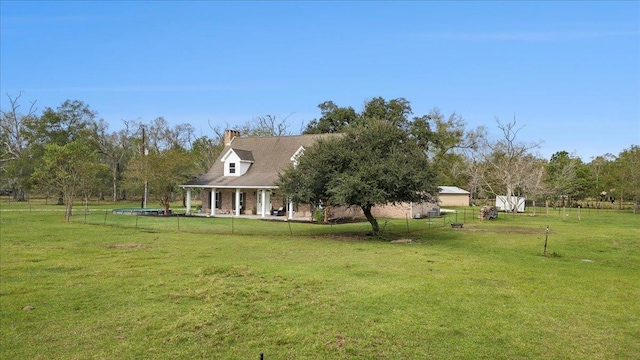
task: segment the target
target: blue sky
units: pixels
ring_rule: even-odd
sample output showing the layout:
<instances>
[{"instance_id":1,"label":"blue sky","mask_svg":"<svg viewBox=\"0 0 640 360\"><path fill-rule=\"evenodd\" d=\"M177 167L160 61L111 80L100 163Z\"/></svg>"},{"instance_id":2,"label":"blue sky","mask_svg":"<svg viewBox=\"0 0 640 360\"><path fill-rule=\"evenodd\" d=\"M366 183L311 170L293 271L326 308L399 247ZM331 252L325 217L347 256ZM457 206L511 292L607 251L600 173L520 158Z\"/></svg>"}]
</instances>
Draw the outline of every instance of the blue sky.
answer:
<instances>
[{"instance_id":1,"label":"blue sky","mask_svg":"<svg viewBox=\"0 0 640 360\"><path fill-rule=\"evenodd\" d=\"M110 130L120 129L123 120L150 121L161 115L172 124L191 123L199 134L212 135L208 124L233 128L259 116L287 117L291 132L298 133L306 123L320 115L317 105L328 100L360 110L365 100L378 96L388 99L403 97L410 101L417 117L437 107L446 115L455 112L464 118L469 129L483 124L497 138L496 117L505 123L514 119L524 127L517 138L527 142L543 140L539 153L546 158L563 149L588 161L594 156L618 152L640 142L640 2L520 2L265 2L54 2L0 1L0 83L3 108L7 103L6 93L15 96L22 90L24 100L37 100L39 110L59 105L68 98L84 101L110 124Z\"/></svg>"}]
</instances>

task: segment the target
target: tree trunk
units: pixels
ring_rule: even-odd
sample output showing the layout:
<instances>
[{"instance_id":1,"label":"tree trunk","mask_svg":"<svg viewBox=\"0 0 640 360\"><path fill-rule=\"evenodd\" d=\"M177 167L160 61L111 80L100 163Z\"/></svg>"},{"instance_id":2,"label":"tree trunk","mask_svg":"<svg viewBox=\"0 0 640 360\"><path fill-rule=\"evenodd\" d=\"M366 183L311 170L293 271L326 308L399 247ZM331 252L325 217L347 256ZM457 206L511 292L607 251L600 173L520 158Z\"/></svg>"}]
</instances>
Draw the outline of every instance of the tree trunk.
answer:
<instances>
[{"instance_id":1,"label":"tree trunk","mask_svg":"<svg viewBox=\"0 0 640 360\"><path fill-rule=\"evenodd\" d=\"M72 204L73 200L71 199L67 201L65 213L65 221L68 222L69 222L72 215Z\"/></svg>"},{"instance_id":2,"label":"tree trunk","mask_svg":"<svg viewBox=\"0 0 640 360\"><path fill-rule=\"evenodd\" d=\"M619 210L622 210L623 208L623 192L621 189L620 193Z\"/></svg>"},{"instance_id":3,"label":"tree trunk","mask_svg":"<svg viewBox=\"0 0 640 360\"><path fill-rule=\"evenodd\" d=\"M166 196L161 199L161 203L164 209L164 215L167 216L169 215L170 200L170 196Z\"/></svg>"},{"instance_id":4,"label":"tree trunk","mask_svg":"<svg viewBox=\"0 0 640 360\"><path fill-rule=\"evenodd\" d=\"M545 200L545 203L546 215L549 215L549 201L547 200Z\"/></svg>"},{"instance_id":5,"label":"tree trunk","mask_svg":"<svg viewBox=\"0 0 640 360\"><path fill-rule=\"evenodd\" d=\"M536 213L536 202L534 199L533 204L533 214L535 217Z\"/></svg>"},{"instance_id":6,"label":"tree trunk","mask_svg":"<svg viewBox=\"0 0 640 360\"><path fill-rule=\"evenodd\" d=\"M24 189L20 189L16 191L17 196L15 200L19 202L24 202L25 200L25 193Z\"/></svg>"},{"instance_id":7,"label":"tree trunk","mask_svg":"<svg viewBox=\"0 0 640 360\"><path fill-rule=\"evenodd\" d=\"M117 201L117 168L115 169L113 173L113 195L113 202L116 203Z\"/></svg>"},{"instance_id":8,"label":"tree trunk","mask_svg":"<svg viewBox=\"0 0 640 360\"><path fill-rule=\"evenodd\" d=\"M361 208L362 209L365 216L370 223L372 227L372 234L374 235L378 235L379 231L379 226L377 221L373 216L371 212L372 205L362 205Z\"/></svg>"}]
</instances>

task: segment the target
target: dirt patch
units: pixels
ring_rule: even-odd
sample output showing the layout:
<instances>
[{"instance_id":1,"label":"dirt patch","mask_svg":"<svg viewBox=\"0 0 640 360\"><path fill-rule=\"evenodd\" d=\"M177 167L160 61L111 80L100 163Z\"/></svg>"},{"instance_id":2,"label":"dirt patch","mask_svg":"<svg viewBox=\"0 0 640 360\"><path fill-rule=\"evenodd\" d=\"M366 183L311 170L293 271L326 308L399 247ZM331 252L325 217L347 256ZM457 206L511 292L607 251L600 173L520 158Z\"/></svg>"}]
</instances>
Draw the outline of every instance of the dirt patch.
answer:
<instances>
[{"instance_id":1,"label":"dirt patch","mask_svg":"<svg viewBox=\"0 0 640 360\"><path fill-rule=\"evenodd\" d=\"M150 248L150 246L149 245L133 243L128 243L130 244L117 244L107 245L107 248L116 249L123 249L142 248Z\"/></svg>"}]
</instances>

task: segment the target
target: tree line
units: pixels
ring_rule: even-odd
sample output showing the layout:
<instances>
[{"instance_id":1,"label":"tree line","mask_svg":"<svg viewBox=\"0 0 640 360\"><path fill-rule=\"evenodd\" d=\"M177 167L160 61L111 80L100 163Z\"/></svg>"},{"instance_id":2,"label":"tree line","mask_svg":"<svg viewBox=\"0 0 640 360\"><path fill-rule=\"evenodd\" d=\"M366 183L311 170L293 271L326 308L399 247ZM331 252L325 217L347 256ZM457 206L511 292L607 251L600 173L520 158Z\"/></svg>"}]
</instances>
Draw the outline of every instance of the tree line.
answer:
<instances>
[{"instance_id":1,"label":"tree line","mask_svg":"<svg viewBox=\"0 0 640 360\"><path fill-rule=\"evenodd\" d=\"M585 163L577 156L564 151L557 152L548 160L535 153L540 143L524 143L517 137L523 128L514 120L506 123L496 119L497 140L490 140L488 128L467 129L463 118L456 113L446 116L435 108L425 115L414 116L410 102L402 98L388 100L378 97L365 101L360 111L327 101L318 105L322 116L307 123L302 133L341 133L334 144L325 143L307 151L296 175L290 170L282 176L282 191L297 199L328 203L350 203L367 208L381 203L423 199L433 193L437 185L453 185L469 190L475 200L498 195L511 195L566 205L578 200L633 202L637 212L640 195L640 146L632 145L617 155L605 154ZM191 124L170 125L162 116L151 121L123 120L119 130L110 131L108 123L83 101L67 100L54 109L46 107L39 113L35 102L25 102L21 93L15 96L8 95L8 104L0 114L0 189L16 201L24 201L28 193L37 193L66 205L67 219L72 215L73 200L95 198L113 201L149 199L166 208L181 191L178 186L209 169L223 148L223 127L209 125L210 135L198 135ZM243 136L274 136L291 135L286 119L268 115L249 120L239 129ZM316 158L331 159L334 174L312 172ZM306 188L292 188L285 181L287 176L311 185Z\"/></svg>"}]
</instances>

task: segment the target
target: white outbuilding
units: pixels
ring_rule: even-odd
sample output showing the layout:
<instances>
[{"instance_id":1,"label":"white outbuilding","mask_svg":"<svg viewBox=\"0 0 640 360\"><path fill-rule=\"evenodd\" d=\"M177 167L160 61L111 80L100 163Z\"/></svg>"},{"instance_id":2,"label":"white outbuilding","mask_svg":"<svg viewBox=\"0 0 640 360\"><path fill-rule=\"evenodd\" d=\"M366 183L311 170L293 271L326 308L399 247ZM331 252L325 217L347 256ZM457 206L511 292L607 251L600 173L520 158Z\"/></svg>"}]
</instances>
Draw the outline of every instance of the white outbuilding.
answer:
<instances>
[{"instance_id":1,"label":"white outbuilding","mask_svg":"<svg viewBox=\"0 0 640 360\"><path fill-rule=\"evenodd\" d=\"M514 209L518 212L525 212L525 198L522 197L512 196L508 200L507 196L496 196L496 206L499 211L510 212Z\"/></svg>"}]
</instances>

